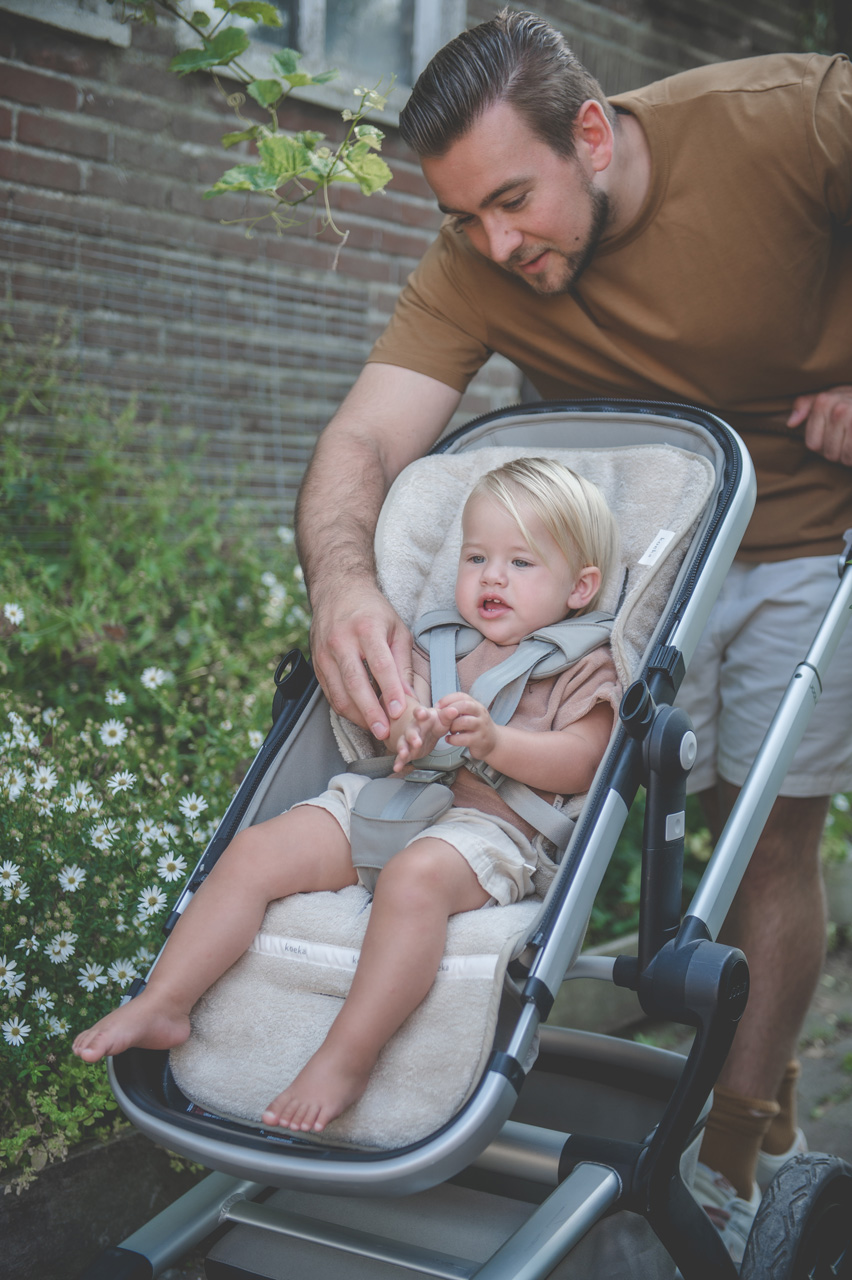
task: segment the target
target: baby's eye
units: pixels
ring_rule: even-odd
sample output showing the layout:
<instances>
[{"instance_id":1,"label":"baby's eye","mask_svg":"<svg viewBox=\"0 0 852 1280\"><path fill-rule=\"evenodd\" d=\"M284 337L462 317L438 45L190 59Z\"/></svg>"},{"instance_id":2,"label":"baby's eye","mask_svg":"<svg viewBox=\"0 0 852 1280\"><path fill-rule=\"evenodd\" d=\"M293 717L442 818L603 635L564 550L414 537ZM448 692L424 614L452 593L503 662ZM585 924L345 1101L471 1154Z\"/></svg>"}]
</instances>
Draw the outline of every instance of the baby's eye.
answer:
<instances>
[{"instance_id":1,"label":"baby's eye","mask_svg":"<svg viewBox=\"0 0 852 1280\"><path fill-rule=\"evenodd\" d=\"M482 554L472 553L468 557L468 562L475 564L479 564L484 563L485 558Z\"/></svg>"},{"instance_id":2,"label":"baby's eye","mask_svg":"<svg viewBox=\"0 0 852 1280\"><path fill-rule=\"evenodd\" d=\"M530 567L531 562L527 560L520 558L515 558L512 562L515 567L523 568Z\"/></svg>"}]
</instances>

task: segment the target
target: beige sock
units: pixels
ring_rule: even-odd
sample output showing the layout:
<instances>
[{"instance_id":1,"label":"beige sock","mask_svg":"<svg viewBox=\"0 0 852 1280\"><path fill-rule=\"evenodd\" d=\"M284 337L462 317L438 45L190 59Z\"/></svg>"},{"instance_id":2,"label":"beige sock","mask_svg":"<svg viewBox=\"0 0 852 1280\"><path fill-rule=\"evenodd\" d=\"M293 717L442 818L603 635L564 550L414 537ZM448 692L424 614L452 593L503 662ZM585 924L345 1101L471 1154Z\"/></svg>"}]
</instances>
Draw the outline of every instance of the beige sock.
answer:
<instances>
[{"instance_id":1,"label":"beige sock","mask_svg":"<svg viewBox=\"0 0 852 1280\"><path fill-rule=\"evenodd\" d=\"M772 1155L782 1154L790 1150L797 1133L797 1087L801 1072L801 1063L795 1059L788 1062L781 1085L776 1096L780 1109L778 1114L771 1122L762 1143L762 1149Z\"/></svg>"},{"instance_id":2,"label":"beige sock","mask_svg":"<svg viewBox=\"0 0 852 1280\"><path fill-rule=\"evenodd\" d=\"M712 1109L708 1117L699 1160L710 1168L723 1174L734 1186L739 1196L748 1200L753 1193L756 1162L767 1130L780 1111L779 1102L744 1097L717 1085Z\"/></svg>"}]
</instances>

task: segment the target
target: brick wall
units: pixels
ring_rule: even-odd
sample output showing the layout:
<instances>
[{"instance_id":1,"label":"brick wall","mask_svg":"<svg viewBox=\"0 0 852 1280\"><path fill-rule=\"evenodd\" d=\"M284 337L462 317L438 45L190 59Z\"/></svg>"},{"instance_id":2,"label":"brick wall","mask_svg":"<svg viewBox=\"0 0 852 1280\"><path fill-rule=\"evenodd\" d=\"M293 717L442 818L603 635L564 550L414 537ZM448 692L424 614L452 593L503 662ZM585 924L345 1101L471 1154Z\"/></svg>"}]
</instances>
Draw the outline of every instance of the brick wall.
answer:
<instances>
[{"instance_id":1,"label":"brick wall","mask_svg":"<svg viewBox=\"0 0 852 1280\"><path fill-rule=\"evenodd\" d=\"M235 196L202 201L201 194L231 162L218 145L234 118L208 75L177 78L165 69L175 43L169 27L134 27L129 48L120 48L2 11L0 2L0 266L7 315L17 343L28 345L52 330L61 314L71 351L88 379L109 389L117 410L137 396L140 423L150 420L170 429L186 423L205 432L208 443L200 480L256 500L260 521L274 525L286 517L317 434L351 383L393 306L396 293L434 234L440 219L418 167L390 127L384 150L395 175L387 194L366 199L348 187L336 192L333 203L350 235L336 271L331 271L337 242L307 225L277 236L266 222L248 240L242 227L221 224L260 207ZM794 44L792 9L758 0L742 5L733 37L709 0L655 0L653 22L639 0L594 5L581 0L546 0L538 9L558 24L609 91L636 85L691 64ZM500 357L490 361L466 395L460 418L515 400L520 388L517 371ZM321 128L332 139L340 134L337 113L294 102L287 126ZM470 24L494 13L493 2L468 0ZM694 15L706 9L703 27Z\"/></svg>"}]
</instances>

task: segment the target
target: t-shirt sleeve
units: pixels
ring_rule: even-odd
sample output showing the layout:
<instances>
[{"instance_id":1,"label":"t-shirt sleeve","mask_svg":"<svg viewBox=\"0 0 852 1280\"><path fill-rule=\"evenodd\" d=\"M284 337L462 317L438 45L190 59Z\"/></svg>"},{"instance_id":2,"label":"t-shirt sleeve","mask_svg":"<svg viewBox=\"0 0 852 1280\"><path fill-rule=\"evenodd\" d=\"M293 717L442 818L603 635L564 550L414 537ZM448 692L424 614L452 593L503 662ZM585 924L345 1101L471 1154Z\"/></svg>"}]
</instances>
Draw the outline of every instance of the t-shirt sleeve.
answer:
<instances>
[{"instance_id":1,"label":"t-shirt sleeve","mask_svg":"<svg viewBox=\"0 0 852 1280\"><path fill-rule=\"evenodd\" d=\"M430 376L463 393L471 379L492 353L486 342L486 329L481 310L477 304L475 272L470 270L470 250L458 242L459 233L446 225L409 278L399 298L391 320L371 351L367 361L397 365Z\"/></svg>"},{"instance_id":2,"label":"t-shirt sleeve","mask_svg":"<svg viewBox=\"0 0 852 1280\"><path fill-rule=\"evenodd\" d=\"M813 57L805 83L805 109L809 115L808 135L811 140L811 157L817 182L820 186L826 206L833 218L842 225L852 228L852 64L843 54L831 58Z\"/></svg>"},{"instance_id":3,"label":"t-shirt sleeve","mask_svg":"<svg viewBox=\"0 0 852 1280\"><path fill-rule=\"evenodd\" d=\"M553 730L560 730L570 727L591 711L594 706L601 702L608 704L617 716L621 695L621 688L609 647L605 646L592 652L582 659L560 677L560 685L554 691L560 701L553 720Z\"/></svg>"}]
</instances>

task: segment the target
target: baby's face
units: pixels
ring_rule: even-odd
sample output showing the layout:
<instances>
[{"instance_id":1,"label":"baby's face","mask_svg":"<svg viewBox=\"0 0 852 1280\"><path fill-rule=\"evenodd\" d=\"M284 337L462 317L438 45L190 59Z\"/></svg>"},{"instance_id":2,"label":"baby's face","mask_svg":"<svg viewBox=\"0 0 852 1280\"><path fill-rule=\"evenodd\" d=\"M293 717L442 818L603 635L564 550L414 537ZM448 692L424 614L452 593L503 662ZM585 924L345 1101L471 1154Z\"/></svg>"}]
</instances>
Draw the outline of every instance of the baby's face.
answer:
<instances>
[{"instance_id":1,"label":"baby's face","mask_svg":"<svg viewBox=\"0 0 852 1280\"><path fill-rule=\"evenodd\" d=\"M479 493L469 499L462 515L462 542L456 586L456 605L462 617L490 640L501 645L516 645L526 635L565 618L571 609L580 607L585 601L573 601L576 575L542 522L527 508L521 508L521 514L537 550L532 547L509 512L489 495Z\"/></svg>"}]
</instances>

